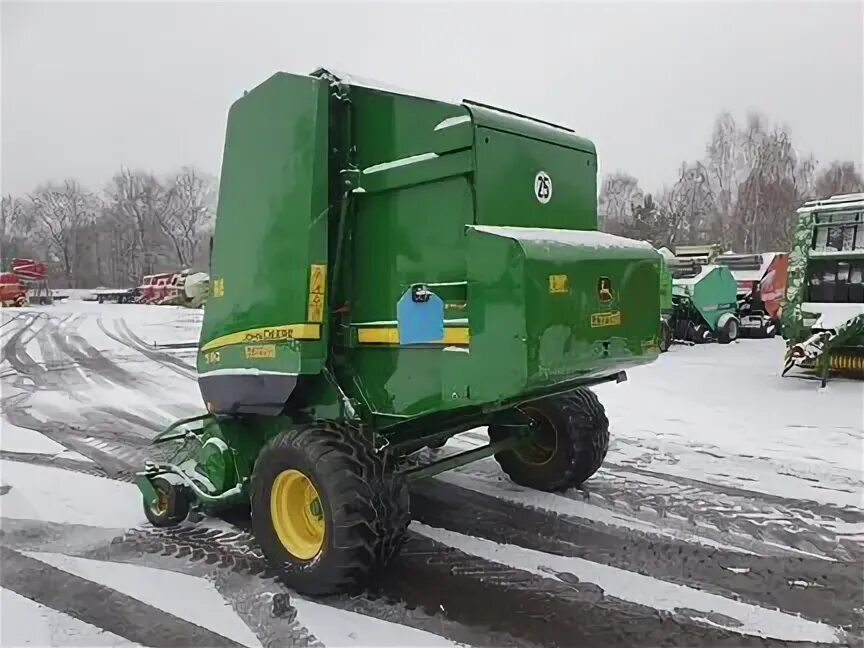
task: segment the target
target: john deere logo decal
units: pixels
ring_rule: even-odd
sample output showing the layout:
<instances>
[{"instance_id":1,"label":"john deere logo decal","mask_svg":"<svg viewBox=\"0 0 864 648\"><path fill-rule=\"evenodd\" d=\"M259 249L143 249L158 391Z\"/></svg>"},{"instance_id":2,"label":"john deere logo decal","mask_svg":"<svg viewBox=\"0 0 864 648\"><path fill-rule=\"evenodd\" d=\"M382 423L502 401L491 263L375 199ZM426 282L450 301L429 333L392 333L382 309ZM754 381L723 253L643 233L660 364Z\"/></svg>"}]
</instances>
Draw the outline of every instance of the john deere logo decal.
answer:
<instances>
[{"instance_id":1,"label":"john deere logo decal","mask_svg":"<svg viewBox=\"0 0 864 648\"><path fill-rule=\"evenodd\" d=\"M550 176L544 171L539 171L536 175L534 181L534 191L536 199L542 204L546 204L551 200L552 194L552 182Z\"/></svg>"},{"instance_id":2,"label":"john deere logo decal","mask_svg":"<svg viewBox=\"0 0 864 648\"><path fill-rule=\"evenodd\" d=\"M598 298L601 304L607 305L613 301L614 297L611 280L607 277L600 277L598 281Z\"/></svg>"}]
</instances>

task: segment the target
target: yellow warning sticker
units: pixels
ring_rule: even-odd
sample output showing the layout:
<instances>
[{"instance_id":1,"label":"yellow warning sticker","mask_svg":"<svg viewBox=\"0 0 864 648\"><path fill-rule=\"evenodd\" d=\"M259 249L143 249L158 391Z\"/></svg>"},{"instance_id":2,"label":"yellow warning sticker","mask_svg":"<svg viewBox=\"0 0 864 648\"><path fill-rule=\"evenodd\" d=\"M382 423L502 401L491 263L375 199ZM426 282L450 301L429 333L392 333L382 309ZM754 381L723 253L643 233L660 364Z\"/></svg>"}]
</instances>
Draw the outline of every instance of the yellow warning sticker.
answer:
<instances>
[{"instance_id":1,"label":"yellow warning sticker","mask_svg":"<svg viewBox=\"0 0 864 648\"><path fill-rule=\"evenodd\" d=\"M271 344L272 345L267 345L245 346L245 357L248 359L272 359L276 357L276 346Z\"/></svg>"},{"instance_id":2,"label":"yellow warning sticker","mask_svg":"<svg viewBox=\"0 0 864 648\"><path fill-rule=\"evenodd\" d=\"M212 292L212 296L215 298L219 298L224 296L224 278L218 278L213 281Z\"/></svg>"},{"instance_id":3,"label":"yellow warning sticker","mask_svg":"<svg viewBox=\"0 0 864 648\"><path fill-rule=\"evenodd\" d=\"M553 275L549 275L549 293L554 294L565 293L569 292L569 280L567 274L557 274Z\"/></svg>"},{"instance_id":4,"label":"yellow warning sticker","mask_svg":"<svg viewBox=\"0 0 864 648\"><path fill-rule=\"evenodd\" d=\"M612 311L614 312L597 313L591 314L591 327L596 328L618 326L621 324L621 316L620 311Z\"/></svg>"},{"instance_id":5,"label":"yellow warning sticker","mask_svg":"<svg viewBox=\"0 0 864 648\"><path fill-rule=\"evenodd\" d=\"M324 310L324 304L326 288L326 265L316 264L311 265L307 318L308 322L323 322Z\"/></svg>"}]
</instances>

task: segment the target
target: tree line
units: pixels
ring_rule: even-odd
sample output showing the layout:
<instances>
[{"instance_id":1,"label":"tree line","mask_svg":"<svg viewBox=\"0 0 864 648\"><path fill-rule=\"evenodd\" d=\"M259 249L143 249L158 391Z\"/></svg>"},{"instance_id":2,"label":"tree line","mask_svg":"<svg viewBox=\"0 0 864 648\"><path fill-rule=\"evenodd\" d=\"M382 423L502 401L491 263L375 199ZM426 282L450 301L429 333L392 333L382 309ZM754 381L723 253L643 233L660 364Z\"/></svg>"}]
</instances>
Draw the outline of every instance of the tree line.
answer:
<instances>
[{"instance_id":1,"label":"tree line","mask_svg":"<svg viewBox=\"0 0 864 648\"><path fill-rule=\"evenodd\" d=\"M138 285L144 275L187 268L206 271L209 238L215 216L217 179L192 167L184 167L172 175L159 177L149 172L120 169L101 192L91 191L72 178L61 183L47 182L25 196L3 195L0 219L0 241L4 270L12 258L30 258L49 263L53 287L70 288L121 287Z\"/></svg>"},{"instance_id":2,"label":"tree line","mask_svg":"<svg viewBox=\"0 0 864 648\"><path fill-rule=\"evenodd\" d=\"M835 161L820 169L812 155L805 156L796 150L786 128L770 124L761 114L750 114L742 125L726 112L717 118L703 159L682 163L675 181L655 194L643 191L636 177L623 172L610 173L602 180L599 196L600 223L603 230L661 245L720 243L724 249L738 252L787 251L795 222L795 211L805 200L864 190L861 173L851 161ZM32 258L49 263L55 287L83 288L138 285L143 275L186 268L207 271L208 244L215 216L218 178L191 167L163 177L144 171L121 168L101 192L91 191L73 179L43 184L25 196L3 196L0 214L0 252L5 267L12 258Z\"/></svg>"},{"instance_id":3,"label":"tree line","mask_svg":"<svg viewBox=\"0 0 864 648\"><path fill-rule=\"evenodd\" d=\"M861 173L851 161L834 161L821 168L812 155L802 155L794 146L787 128L772 124L761 114L751 113L741 125L728 113L722 113L716 120L703 159L682 163L675 181L655 194L643 191L636 177L623 172L610 173L601 182L599 201L600 226L608 232L652 242L656 246L719 243L724 249L742 253L788 250L796 220L795 211L806 201L838 194L864 191Z\"/></svg>"}]
</instances>

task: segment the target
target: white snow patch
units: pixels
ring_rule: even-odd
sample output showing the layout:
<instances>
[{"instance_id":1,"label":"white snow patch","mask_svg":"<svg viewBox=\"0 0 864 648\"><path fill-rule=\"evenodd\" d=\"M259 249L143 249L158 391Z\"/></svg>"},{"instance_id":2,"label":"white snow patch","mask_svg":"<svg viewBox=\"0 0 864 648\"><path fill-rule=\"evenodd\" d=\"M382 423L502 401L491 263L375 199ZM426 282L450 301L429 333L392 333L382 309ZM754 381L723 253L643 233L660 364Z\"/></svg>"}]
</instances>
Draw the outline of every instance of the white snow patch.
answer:
<instances>
[{"instance_id":1,"label":"white snow patch","mask_svg":"<svg viewBox=\"0 0 864 648\"><path fill-rule=\"evenodd\" d=\"M615 249L654 250L650 243L626 238L598 231L557 229L525 227L468 225L468 227L476 231L520 241L543 243L552 245L557 244L571 245L603 250Z\"/></svg>"},{"instance_id":2,"label":"white snow patch","mask_svg":"<svg viewBox=\"0 0 864 648\"><path fill-rule=\"evenodd\" d=\"M90 459L76 452L69 450L60 444L50 439L39 432L17 426L5 420L0 420L0 449L9 452L39 454L92 463Z\"/></svg>"},{"instance_id":3,"label":"white snow patch","mask_svg":"<svg viewBox=\"0 0 864 648\"><path fill-rule=\"evenodd\" d=\"M807 620L797 616L733 600L717 595L620 569L577 558L552 555L511 545L503 545L484 539L466 536L452 531L431 527L418 523L412 523L412 528L420 534L469 554L548 578L556 578L555 572L573 574L582 581L595 584L603 589L605 595L660 610L674 612L679 609L689 609L724 615L736 620L741 625L719 626L736 633L783 640L834 643L843 643L842 631L826 624Z\"/></svg>"},{"instance_id":4,"label":"white snow patch","mask_svg":"<svg viewBox=\"0 0 864 648\"><path fill-rule=\"evenodd\" d=\"M434 128L435 131L437 131L452 127L464 123L472 121L469 115L462 115L447 118L438 123Z\"/></svg>"},{"instance_id":5,"label":"white snow patch","mask_svg":"<svg viewBox=\"0 0 864 648\"><path fill-rule=\"evenodd\" d=\"M818 383L780 376L786 346L780 337L766 340L746 340L734 345L709 344L690 347L675 346L654 363L629 370L627 383L599 385L593 388L606 408L614 441L606 462L694 480L698 489L710 490L714 484L744 489L743 498L754 492L862 510L862 411L864 383L834 380L821 390ZM826 527L833 520L808 520ZM796 513L777 504L787 517Z\"/></svg>"},{"instance_id":6,"label":"white snow patch","mask_svg":"<svg viewBox=\"0 0 864 648\"><path fill-rule=\"evenodd\" d=\"M734 573L741 574L745 574L751 572L750 568L742 567L725 567L723 568Z\"/></svg>"},{"instance_id":7,"label":"white snow patch","mask_svg":"<svg viewBox=\"0 0 864 648\"><path fill-rule=\"evenodd\" d=\"M431 152L421 154L403 158L396 160L371 166L363 170L363 174L371 174L396 168L421 162L437 158L438 154Z\"/></svg>"},{"instance_id":8,"label":"white snow patch","mask_svg":"<svg viewBox=\"0 0 864 648\"><path fill-rule=\"evenodd\" d=\"M106 646L134 646L138 645L114 634L91 625L64 613L38 603L7 589L0 589L0 609L2 609L2 625L0 625L0 645L5 646L31 646L42 648L53 646L92 648Z\"/></svg>"},{"instance_id":9,"label":"white snow patch","mask_svg":"<svg viewBox=\"0 0 864 648\"><path fill-rule=\"evenodd\" d=\"M54 553L24 552L28 556L80 577L99 583L187 621L198 625L244 645L255 648L262 646L256 636L238 616L210 582L202 578L143 566L72 557Z\"/></svg>"},{"instance_id":10,"label":"white snow patch","mask_svg":"<svg viewBox=\"0 0 864 648\"><path fill-rule=\"evenodd\" d=\"M9 491L0 498L0 515L5 518L34 520L64 524L79 524L114 529L136 527L145 522L140 491L136 485L68 471L52 467L39 466L0 459L0 483L11 487Z\"/></svg>"},{"instance_id":11,"label":"white snow patch","mask_svg":"<svg viewBox=\"0 0 864 648\"><path fill-rule=\"evenodd\" d=\"M413 648L461 645L434 634L399 624L385 621L349 611L344 611L297 597L292 596L291 603L297 611L297 622L307 629L328 648L341 648L345 646L375 646L376 648L409 646Z\"/></svg>"}]
</instances>

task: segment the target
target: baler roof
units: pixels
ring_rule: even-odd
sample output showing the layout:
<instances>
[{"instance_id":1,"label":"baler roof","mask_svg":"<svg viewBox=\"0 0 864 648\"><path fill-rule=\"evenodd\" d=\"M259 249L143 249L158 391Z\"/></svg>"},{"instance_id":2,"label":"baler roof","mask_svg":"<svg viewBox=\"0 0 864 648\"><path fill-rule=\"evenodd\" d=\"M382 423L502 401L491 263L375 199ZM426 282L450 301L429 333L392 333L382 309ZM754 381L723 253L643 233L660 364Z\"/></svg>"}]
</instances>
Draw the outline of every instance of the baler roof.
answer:
<instances>
[{"instance_id":1,"label":"baler roof","mask_svg":"<svg viewBox=\"0 0 864 648\"><path fill-rule=\"evenodd\" d=\"M390 94L419 99L466 108L470 114L470 120L476 125L507 133L529 136L540 140L547 141L595 155L596 148L592 141L578 135L569 127L492 105L468 99L446 99L407 89L376 80L327 68L318 68L310 76L322 78L329 75L350 86ZM437 130L448 126L439 124Z\"/></svg>"}]
</instances>

